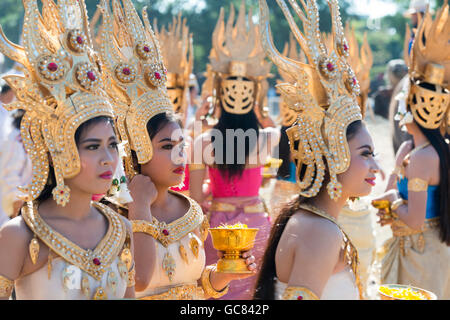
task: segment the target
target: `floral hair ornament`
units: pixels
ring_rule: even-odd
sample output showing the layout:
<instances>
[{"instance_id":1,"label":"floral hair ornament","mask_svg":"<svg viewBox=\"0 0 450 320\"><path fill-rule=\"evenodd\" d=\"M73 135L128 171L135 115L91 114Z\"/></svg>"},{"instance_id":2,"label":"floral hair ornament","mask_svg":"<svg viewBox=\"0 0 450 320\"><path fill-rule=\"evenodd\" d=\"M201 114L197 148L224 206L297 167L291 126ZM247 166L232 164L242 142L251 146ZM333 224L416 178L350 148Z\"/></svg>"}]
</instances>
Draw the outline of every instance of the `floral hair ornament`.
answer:
<instances>
[{"instance_id":1,"label":"floral hair ornament","mask_svg":"<svg viewBox=\"0 0 450 320\"><path fill-rule=\"evenodd\" d=\"M301 6L294 0L288 0L303 26L303 32L298 28L289 8L283 0L276 0L285 16L293 34L307 58L308 63L291 59L279 53L273 43L269 21L269 11L265 0L260 0L260 19L262 44L265 51L268 56L278 68L292 77L291 81L276 85L283 97L298 114L297 120L286 132L290 141L290 150L296 164L297 183L300 188L300 195L307 197L312 197L318 194L324 180L325 170L329 173L330 180L327 186L328 193L332 199L338 199L342 192L342 186L337 179L337 174L345 172L350 164L350 153L346 137L347 126L354 121L362 119L361 110L357 101L360 90L355 74L347 61L349 54L349 45L345 38L337 1L333 0L327 1L331 12L333 48L327 48L324 42L319 29L319 15L316 1L308 0L301 0Z\"/></svg>"},{"instance_id":2,"label":"floral hair ornament","mask_svg":"<svg viewBox=\"0 0 450 320\"><path fill-rule=\"evenodd\" d=\"M14 61L23 65L24 76L12 75L4 77L16 94L17 100L4 107L9 110L18 109L25 110L20 130L24 146L32 162L32 177L30 185L18 188L25 194L22 200L29 201L34 200L40 195L46 184L51 169L53 168L57 186L52 190L53 197L58 205L64 206L70 200L70 188L64 184L64 179L76 176L81 170L80 160L74 137L76 129L85 121L100 116L114 117L113 110L103 86L103 75L99 61L93 51L85 5L83 0L60 0L56 3L51 0L42 0L42 14L39 10L37 0L23 0L24 10L24 21L22 35L23 46L17 45L9 41L0 29L0 51ZM49 153L53 166L49 166Z\"/></svg>"}]
</instances>

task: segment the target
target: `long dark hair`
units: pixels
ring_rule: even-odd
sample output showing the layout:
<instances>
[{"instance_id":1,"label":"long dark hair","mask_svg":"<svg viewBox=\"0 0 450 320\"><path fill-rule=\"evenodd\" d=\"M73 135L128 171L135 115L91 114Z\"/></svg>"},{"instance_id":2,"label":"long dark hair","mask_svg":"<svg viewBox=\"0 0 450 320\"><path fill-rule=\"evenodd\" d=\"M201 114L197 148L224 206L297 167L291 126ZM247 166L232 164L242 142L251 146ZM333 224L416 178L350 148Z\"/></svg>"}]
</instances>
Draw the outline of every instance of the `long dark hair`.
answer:
<instances>
[{"instance_id":1,"label":"long dark hair","mask_svg":"<svg viewBox=\"0 0 450 320\"><path fill-rule=\"evenodd\" d=\"M109 117L105 116L99 116L88 120L82 123L77 129L74 136L75 142L78 147L80 141L80 137L83 132L92 126L101 122L106 122L110 123L114 130L115 127L113 119ZM36 200L39 204L46 200L52 197L52 191L56 186L56 181L53 167L50 163L49 168L49 173L47 178L47 182L44 188Z\"/></svg>"},{"instance_id":2,"label":"long dark hair","mask_svg":"<svg viewBox=\"0 0 450 320\"><path fill-rule=\"evenodd\" d=\"M241 176L241 175L245 168L245 163L240 164L238 160L238 155L241 152L237 152L238 148L244 147L245 160L247 160L250 153L257 147L259 135L259 129L261 126L253 109L245 114L233 114L228 112L222 107L220 117L217 124L213 127L221 132L223 139L222 152L223 158L218 160L218 153L215 154L215 165L228 180L235 176ZM246 135L244 146L238 145L237 142L237 137L233 136L233 140L227 139L226 130L231 129L236 130L241 128L245 134L249 130L253 129L256 134L256 143L251 143L252 141ZM233 146L234 155L233 156L233 163L227 163L227 157L226 150L228 145ZM221 106L220 102L217 103Z\"/></svg>"},{"instance_id":3,"label":"long dark hair","mask_svg":"<svg viewBox=\"0 0 450 320\"><path fill-rule=\"evenodd\" d=\"M283 161L277 172L277 177L283 179L289 178L290 174L290 167L291 157L288 135L287 137L286 130L290 127L288 126L282 126L280 129L279 153L279 158L283 160Z\"/></svg>"},{"instance_id":4,"label":"long dark hair","mask_svg":"<svg viewBox=\"0 0 450 320\"><path fill-rule=\"evenodd\" d=\"M300 205L309 199L299 195L296 199L287 204L282 210L280 214L277 218L272 227L266 250L262 261L261 268L255 288L253 299L258 300L274 300L275 286L276 270L275 259L277 247L286 225L291 217L300 209ZM362 126L362 120L358 120L351 123L347 128L346 133L347 141L352 139ZM301 176L305 173L303 171L299 173Z\"/></svg>"},{"instance_id":5,"label":"long dark hair","mask_svg":"<svg viewBox=\"0 0 450 320\"><path fill-rule=\"evenodd\" d=\"M418 126L419 128L439 155L440 176L439 191L440 232L440 240L450 246L450 224L449 199L450 195L449 184L449 171L450 155L449 146L442 135L439 128L435 129L426 129L419 125Z\"/></svg>"}]
</instances>

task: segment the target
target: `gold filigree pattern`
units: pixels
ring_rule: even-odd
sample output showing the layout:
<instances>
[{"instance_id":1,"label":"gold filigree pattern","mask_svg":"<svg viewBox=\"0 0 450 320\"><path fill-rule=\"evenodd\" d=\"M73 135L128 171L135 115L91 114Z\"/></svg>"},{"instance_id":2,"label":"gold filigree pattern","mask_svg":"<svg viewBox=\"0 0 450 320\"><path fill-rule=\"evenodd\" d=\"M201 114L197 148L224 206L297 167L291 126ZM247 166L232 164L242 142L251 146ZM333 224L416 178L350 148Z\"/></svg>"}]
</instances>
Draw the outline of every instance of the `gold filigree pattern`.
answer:
<instances>
[{"instance_id":1,"label":"gold filigree pattern","mask_svg":"<svg viewBox=\"0 0 450 320\"><path fill-rule=\"evenodd\" d=\"M54 252L73 265L77 266L97 280L101 279L102 275L106 272L113 261L118 255L125 241L126 228L121 218L111 208L99 203L93 202L93 204L107 219L109 223L109 227L105 236L93 251L83 249L51 228L40 216L37 210L37 202L29 202L22 208L22 215L26 223L37 237L43 242Z\"/></svg>"},{"instance_id":2,"label":"gold filigree pattern","mask_svg":"<svg viewBox=\"0 0 450 320\"><path fill-rule=\"evenodd\" d=\"M408 182L407 187L408 191L419 192L427 191L428 186L428 182L420 178L415 178L408 180Z\"/></svg>"},{"instance_id":3,"label":"gold filigree pattern","mask_svg":"<svg viewBox=\"0 0 450 320\"><path fill-rule=\"evenodd\" d=\"M75 131L83 122L98 116L115 117L108 97L102 86L98 60L93 52L89 35L88 22L84 0L61 0L56 4L52 1L43 1L42 15L39 10L38 2L34 0L24 0L24 23L21 38L23 45L17 45L9 41L0 28L0 51L14 61L23 65L24 76L10 75L4 78L16 94L17 100L7 106L7 110L24 109L25 113L20 130L24 145L33 167L31 182L29 186L19 188L25 195L22 200L31 201L37 198L46 184L49 172L48 152L50 154L57 184L52 195L58 204L64 206L69 200L70 189L64 185L64 179L76 176L80 170L80 160L74 138Z\"/></svg>"},{"instance_id":4,"label":"gold filigree pattern","mask_svg":"<svg viewBox=\"0 0 450 320\"><path fill-rule=\"evenodd\" d=\"M204 295L202 288L195 284L188 284L186 285L182 285L170 288L165 292L159 294L143 297L138 299L145 300L197 300L202 299Z\"/></svg>"},{"instance_id":5,"label":"gold filigree pattern","mask_svg":"<svg viewBox=\"0 0 450 320\"><path fill-rule=\"evenodd\" d=\"M289 286L284 291L282 299L285 300L319 300L319 299L316 294L309 289L305 287Z\"/></svg>"},{"instance_id":6,"label":"gold filigree pattern","mask_svg":"<svg viewBox=\"0 0 450 320\"><path fill-rule=\"evenodd\" d=\"M9 297L11 294L14 287L14 281L7 279L7 278L0 275L0 297Z\"/></svg>"},{"instance_id":7,"label":"gold filigree pattern","mask_svg":"<svg viewBox=\"0 0 450 320\"><path fill-rule=\"evenodd\" d=\"M297 183L300 188L300 195L307 197L312 197L318 194L324 180L326 169L330 177L330 181L327 186L327 190L331 198L336 200L341 196L342 186L337 180L337 174L345 172L350 164L350 153L346 137L347 126L354 121L362 119L361 111L356 99L359 92L359 85L354 73L347 60L348 43L345 39L337 0L328 1L331 13L333 46L328 49L321 35L319 27L319 13L316 1L312 0L302 0L300 5L294 0L289 0L290 5L300 20L303 27L301 31L284 0L276 0L289 24L291 30L307 59L307 63L288 58L278 52L273 43L269 21L269 10L265 0L260 0L260 18L262 45L267 55L277 66L283 72L290 75L291 79L286 83L281 83L277 86L283 98L298 115L297 122L286 131L290 142L291 153L296 165L296 173ZM332 48L341 48L336 51Z\"/></svg>"}]
</instances>

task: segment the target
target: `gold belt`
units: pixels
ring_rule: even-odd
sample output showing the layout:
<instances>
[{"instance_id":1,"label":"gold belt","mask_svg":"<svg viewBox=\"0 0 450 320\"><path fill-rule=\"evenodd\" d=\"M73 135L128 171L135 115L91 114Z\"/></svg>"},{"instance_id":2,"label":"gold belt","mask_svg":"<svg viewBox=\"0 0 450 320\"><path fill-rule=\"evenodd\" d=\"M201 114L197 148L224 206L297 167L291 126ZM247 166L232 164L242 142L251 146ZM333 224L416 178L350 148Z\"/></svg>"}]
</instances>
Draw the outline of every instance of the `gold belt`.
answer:
<instances>
[{"instance_id":1,"label":"gold belt","mask_svg":"<svg viewBox=\"0 0 450 320\"><path fill-rule=\"evenodd\" d=\"M391 228L394 236L399 237L413 235L422 233L428 230L436 227L439 226L439 217L436 218L426 219L424 224L421 229L417 230L412 229L408 227L405 223L400 220L396 220L392 223Z\"/></svg>"},{"instance_id":2,"label":"gold belt","mask_svg":"<svg viewBox=\"0 0 450 320\"><path fill-rule=\"evenodd\" d=\"M203 289L196 284L188 284L186 285L182 285L173 287L162 293L153 295L146 296L138 299L143 300L194 300L203 299L204 295Z\"/></svg>"},{"instance_id":3,"label":"gold belt","mask_svg":"<svg viewBox=\"0 0 450 320\"><path fill-rule=\"evenodd\" d=\"M256 204L251 205L247 205L240 207L229 203L214 201L213 199L210 209L212 211L229 212L233 212L237 210L239 208L243 208L244 212L247 213L257 213L264 212L266 211L264 206L262 202L260 202Z\"/></svg>"},{"instance_id":4,"label":"gold belt","mask_svg":"<svg viewBox=\"0 0 450 320\"><path fill-rule=\"evenodd\" d=\"M280 191L286 191L292 193L299 193L300 189L300 188L296 183L284 180L276 180L275 187L275 192Z\"/></svg>"}]
</instances>

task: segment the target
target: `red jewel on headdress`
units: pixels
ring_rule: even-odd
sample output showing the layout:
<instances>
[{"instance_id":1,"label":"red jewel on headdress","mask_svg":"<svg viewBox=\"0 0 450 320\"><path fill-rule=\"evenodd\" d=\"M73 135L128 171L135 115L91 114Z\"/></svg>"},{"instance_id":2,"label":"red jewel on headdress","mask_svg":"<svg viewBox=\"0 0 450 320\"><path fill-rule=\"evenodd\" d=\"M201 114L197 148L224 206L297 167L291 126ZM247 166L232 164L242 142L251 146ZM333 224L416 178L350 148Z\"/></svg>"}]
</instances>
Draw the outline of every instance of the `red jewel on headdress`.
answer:
<instances>
[{"instance_id":1,"label":"red jewel on headdress","mask_svg":"<svg viewBox=\"0 0 450 320\"><path fill-rule=\"evenodd\" d=\"M93 261L94 264L98 266L101 264L100 260L98 258L94 258Z\"/></svg>"},{"instance_id":2,"label":"red jewel on headdress","mask_svg":"<svg viewBox=\"0 0 450 320\"><path fill-rule=\"evenodd\" d=\"M95 81L96 79L94 72L90 71L87 73L87 77L92 81Z\"/></svg>"},{"instance_id":3,"label":"red jewel on headdress","mask_svg":"<svg viewBox=\"0 0 450 320\"><path fill-rule=\"evenodd\" d=\"M159 72L155 72L155 74L154 74L157 80L158 78L158 80L161 79L161 76Z\"/></svg>"},{"instance_id":4,"label":"red jewel on headdress","mask_svg":"<svg viewBox=\"0 0 450 320\"><path fill-rule=\"evenodd\" d=\"M169 231L166 229L164 229L163 232L164 235L167 236L169 235Z\"/></svg>"},{"instance_id":5,"label":"red jewel on headdress","mask_svg":"<svg viewBox=\"0 0 450 320\"><path fill-rule=\"evenodd\" d=\"M334 65L332 63L328 63L326 67L327 67L328 71L332 72L334 69Z\"/></svg>"},{"instance_id":6,"label":"red jewel on headdress","mask_svg":"<svg viewBox=\"0 0 450 320\"><path fill-rule=\"evenodd\" d=\"M52 72L54 72L58 69L58 65L56 63L52 62L47 65L47 69Z\"/></svg>"},{"instance_id":7,"label":"red jewel on headdress","mask_svg":"<svg viewBox=\"0 0 450 320\"><path fill-rule=\"evenodd\" d=\"M144 46L143 49L145 52L150 52L150 48L148 46Z\"/></svg>"},{"instance_id":8,"label":"red jewel on headdress","mask_svg":"<svg viewBox=\"0 0 450 320\"><path fill-rule=\"evenodd\" d=\"M357 83L357 81L355 77L352 78L353 85L356 85Z\"/></svg>"},{"instance_id":9,"label":"red jewel on headdress","mask_svg":"<svg viewBox=\"0 0 450 320\"><path fill-rule=\"evenodd\" d=\"M124 73L122 74L129 75L130 75L131 72L129 68L123 68L122 72Z\"/></svg>"},{"instance_id":10,"label":"red jewel on headdress","mask_svg":"<svg viewBox=\"0 0 450 320\"><path fill-rule=\"evenodd\" d=\"M343 47L345 51L348 51L349 48L347 44L344 44Z\"/></svg>"},{"instance_id":11,"label":"red jewel on headdress","mask_svg":"<svg viewBox=\"0 0 450 320\"><path fill-rule=\"evenodd\" d=\"M84 41L82 37L81 36L77 36L76 39L77 43L81 45L81 43L82 45Z\"/></svg>"}]
</instances>

